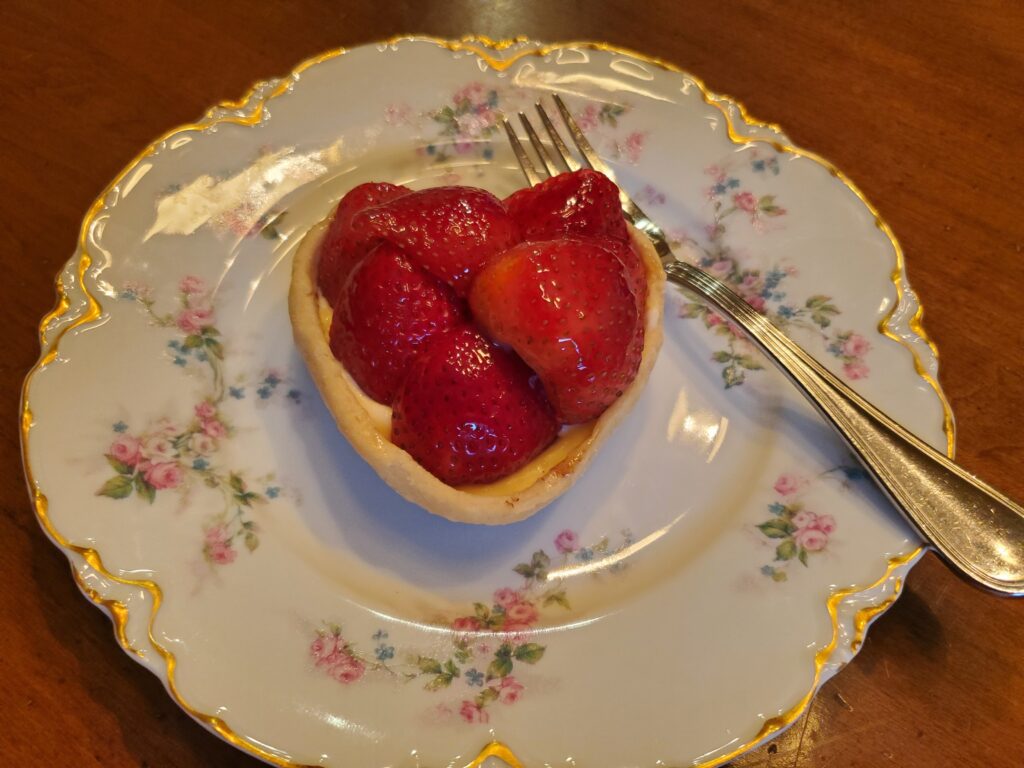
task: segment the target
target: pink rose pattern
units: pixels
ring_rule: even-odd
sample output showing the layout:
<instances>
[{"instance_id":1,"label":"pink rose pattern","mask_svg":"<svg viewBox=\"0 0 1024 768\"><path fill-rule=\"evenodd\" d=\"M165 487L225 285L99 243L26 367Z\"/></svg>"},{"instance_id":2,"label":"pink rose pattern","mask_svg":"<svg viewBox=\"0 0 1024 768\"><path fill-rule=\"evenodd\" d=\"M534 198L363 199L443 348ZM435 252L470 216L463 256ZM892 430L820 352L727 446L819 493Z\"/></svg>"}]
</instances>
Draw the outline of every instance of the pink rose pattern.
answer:
<instances>
[{"instance_id":1,"label":"pink rose pattern","mask_svg":"<svg viewBox=\"0 0 1024 768\"><path fill-rule=\"evenodd\" d=\"M840 372L849 379L863 379L871 373L864 359L872 347L865 337L852 331L837 332L831 325L840 311L829 296L814 295L801 301L787 295L785 281L796 274L795 268L783 266L763 268L744 265L727 240L728 226L745 219L756 232L763 234L779 229L788 212L779 202L775 194L760 194L749 188L757 178L768 179L781 173L778 157L774 151L758 147L753 151L735 155L723 162L706 167L704 171L710 182L702 191L712 210L712 222L704 228L704 237L701 241L685 232L674 232L671 240L699 266L729 285L755 309L784 330L796 327L814 331L820 335L828 352L840 360ZM742 384L750 373L763 369L762 358L739 329L701 303L683 301L679 311L680 317L701 319L708 330L722 337L725 348L713 353L711 358L722 366L721 373L725 389ZM642 193L646 204L657 205L667 202L665 195L646 188Z\"/></svg>"},{"instance_id":2,"label":"pink rose pattern","mask_svg":"<svg viewBox=\"0 0 1024 768\"><path fill-rule=\"evenodd\" d=\"M310 645L309 654L316 667L321 669L331 678L342 684L350 684L360 679L366 671L366 663L355 654L342 636L341 628L331 624L327 629L318 631L317 636Z\"/></svg>"},{"instance_id":3,"label":"pink rose pattern","mask_svg":"<svg viewBox=\"0 0 1024 768\"><path fill-rule=\"evenodd\" d=\"M456 157L474 153L488 160L493 157L492 141L498 133L499 114L498 109L499 95L497 90L477 82L470 82L452 93L451 103L427 114L431 121L437 126L438 139L420 150L437 163L445 163ZM385 119L394 118L390 106L385 115Z\"/></svg>"},{"instance_id":4,"label":"pink rose pattern","mask_svg":"<svg viewBox=\"0 0 1024 768\"><path fill-rule=\"evenodd\" d=\"M505 111L514 110L514 106L507 103L507 92L501 87L493 87L475 81L464 84L453 93L447 104L422 115L437 128L436 139L417 150L435 163L445 163L462 156L475 155L485 160L493 159L493 141L499 140L500 102L506 99ZM638 130L619 132L619 119L630 110L630 105L609 103L601 104L590 102L574 115L591 142L603 155L635 165L644 151L648 134ZM413 122L411 108L406 104L395 103L385 106L383 118L386 125L405 125Z\"/></svg>"},{"instance_id":5,"label":"pink rose pattern","mask_svg":"<svg viewBox=\"0 0 1024 768\"><path fill-rule=\"evenodd\" d=\"M608 158L636 165L645 150L649 132L636 130L621 133L618 121L632 109L628 104L588 102L584 104L574 114L577 123L600 154ZM649 204L662 204L666 201L664 195L648 185L637 194L638 199Z\"/></svg>"},{"instance_id":6,"label":"pink rose pattern","mask_svg":"<svg viewBox=\"0 0 1024 768\"><path fill-rule=\"evenodd\" d=\"M241 473L221 470L214 465L218 449L234 433L221 407L227 398L244 399L247 387L240 385L224 387L223 350L214 322L215 312L204 279L188 274L177 283L180 311L166 314L156 313L152 290L138 283L126 283L119 296L142 304L154 324L185 335L168 343L174 365L183 367L192 362L208 370L212 384L211 392L192 407L192 417L182 422L163 417L139 432L132 432L123 420L113 424L114 437L104 457L115 473L95 493L114 499L124 499L134 496L153 504L160 493L174 491L185 493L198 486L216 490L224 501L223 509L204 521L201 548L202 557L212 567L234 563L242 546L250 553L259 547L259 527L251 518L252 507L279 496L281 489L273 485L271 474L258 478L263 492L257 492ZM267 400L285 383L280 374L270 370L254 389L257 400ZM287 399L298 403L301 398L296 390L289 390ZM345 675L355 674L349 668Z\"/></svg>"},{"instance_id":7,"label":"pink rose pattern","mask_svg":"<svg viewBox=\"0 0 1024 768\"><path fill-rule=\"evenodd\" d=\"M141 457L142 442L138 438L128 435L120 435L112 443L108 454L115 460L127 467L135 467L138 463Z\"/></svg>"},{"instance_id":8,"label":"pink rose pattern","mask_svg":"<svg viewBox=\"0 0 1024 768\"><path fill-rule=\"evenodd\" d=\"M225 508L205 524L201 548L204 559L213 567L233 563L237 555L236 544L244 545L250 553L259 546L258 527L248 516L252 506L279 495L280 489L270 486L262 493L254 492L240 473L218 471L210 461L220 446L210 431L225 438L231 433L218 409L218 403L208 399L194 406L195 417L180 426L163 418L139 434L132 434L124 421L113 425L115 436L105 457L116 474L105 482L95 493L114 499L124 499L134 495L152 504L161 491L186 490L199 485L224 491Z\"/></svg>"},{"instance_id":9,"label":"pink rose pattern","mask_svg":"<svg viewBox=\"0 0 1024 768\"><path fill-rule=\"evenodd\" d=\"M561 553L570 553L574 551L578 548L578 538L575 532L567 529L559 533L556 537L554 543L557 550Z\"/></svg>"},{"instance_id":10,"label":"pink rose pattern","mask_svg":"<svg viewBox=\"0 0 1024 768\"><path fill-rule=\"evenodd\" d=\"M843 362L842 370L844 375L851 380L863 379L869 376L870 370L863 359L871 349L871 344L864 336L852 331L847 331L836 335L828 347L828 351Z\"/></svg>"},{"instance_id":11,"label":"pink rose pattern","mask_svg":"<svg viewBox=\"0 0 1024 768\"><path fill-rule=\"evenodd\" d=\"M181 330L187 334L201 334L207 329L214 325L214 314L211 307L188 307L177 314L176 323Z\"/></svg>"},{"instance_id":12,"label":"pink rose pattern","mask_svg":"<svg viewBox=\"0 0 1024 768\"><path fill-rule=\"evenodd\" d=\"M807 483L806 479L793 474L784 474L779 477L774 485L774 490L781 496L788 496L793 494L806 487Z\"/></svg>"},{"instance_id":13,"label":"pink rose pattern","mask_svg":"<svg viewBox=\"0 0 1024 768\"><path fill-rule=\"evenodd\" d=\"M395 647L389 643L387 632L381 629L372 635L373 653L363 653L344 639L341 626L325 622L312 640L308 652L314 666L326 676L342 684L348 684L360 679L366 673L377 672L408 681L422 679L424 689L431 692L452 691L458 696L453 706L441 705L441 711L458 716L467 724L485 724L490 721L492 704L514 705L524 697L527 686L518 676L543 659L547 647L535 641L534 631L546 611L570 609L569 599L559 579L549 579L553 559L543 550L537 550L527 562L518 563L513 569L523 580L518 587L503 587L494 591L489 602L473 603L472 612L445 621L452 630L450 651L439 655L434 647L430 655L408 653L403 661L395 661ZM617 549L613 549L607 536L588 548L580 546L578 534L568 529L558 533L553 542L563 565L586 562L606 557L631 545L634 539L629 531L621 531L622 541ZM621 570L617 563L607 569L611 572Z\"/></svg>"},{"instance_id":14,"label":"pink rose pattern","mask_svg":"<svg viewBox=\"0 0 1024 768\"><path fill-rule=\"evenodd\" d=\"M208 528L205 533L203 550L204 556L208 562L223 565L229 564L235 560L237 552L232 545L232 539L225 525L219 524Z\"/></svg>"},{"instance_id":15,"label":"pink rose pattern","mask_svg":"<svg viewBox=\"0 0 1024 768\"><path fill-rule=\"evenodd\" d=\"M481 706L469 700L464 700L459 711L461 717L468 723L478 723L485 724L489 722L490 717L488 712Z\"/></svg>"},{"instance_id":16,"label":"pink rose pattern","mask_svg":"<svg viewBox=\"0 0 1024 768\"><path fill-rule=\"evenodd\" d=\"M152 464L147 467L143 474L144 481L157 490L169 489L178 487L183 479L183 473L180 465L176 462L160 462L162 463Z\"/></svg>"},{"instance_id":17,"label":"pink rose pattern","mask_svg":"<svg viewBox=\"0 0 1024 768\"><path fill-rule=\"evenodd\" d=\"M640 131L631 131L623 140L612 140L610 153L612 158L622 160L630 164L635 165L639 160L645 148L648 133Z\"/></svg>"},{"instance_id":18,"label":"pink rose pattern","mask_svg":"<svg viewBox=\"0 0 1024 768\"><path fill-rule=\"evenodd\" d=\"M795 473L784 473L778 477L773 487L778 498L767 506L771 516L756 526L758 532L775 544L775 556L773 562L762 566L761 573L777 582L787 581L788 577L788 568L795 560L805 567L809 567L810 558L825 551L829 545L830 539L837 529L837 522L831 514L817 512L807 508L802 499L803 492L810 486L810 479ZM850 481L863 479L866 475L861 467L841 465L824 472L822 477L837 478L846 486Z\"/></svg>"},{"instance_id":19,"label":"pink rose pattern","mask_svg":"<svg viewBox=\"0 0 1024 768\"><path fill-rule=\"evenodd\" d=\"M179 292L184 295L201 295L207 293L207 288L204 280L194 275L186 275L179 283Z\"/></svg>"}]
</instances>

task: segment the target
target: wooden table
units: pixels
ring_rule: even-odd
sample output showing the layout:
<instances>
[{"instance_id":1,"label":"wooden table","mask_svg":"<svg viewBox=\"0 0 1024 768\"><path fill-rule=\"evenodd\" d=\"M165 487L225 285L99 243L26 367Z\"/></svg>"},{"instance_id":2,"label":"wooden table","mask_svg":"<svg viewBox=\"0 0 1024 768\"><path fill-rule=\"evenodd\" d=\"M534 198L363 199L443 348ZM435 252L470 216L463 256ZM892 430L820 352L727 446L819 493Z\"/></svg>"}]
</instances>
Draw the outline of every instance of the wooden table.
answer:
<instances>
[{"instance_id":1,"label":"wooden table","mask_svg":"<svg viewBox=\"0 0 1024 768\"><path fill-rule=\"evenodd\" d=\"M1024 234L1022 116L1024 97L1024 6L1015 2L736 2L526 2L465 0L386 4L361 0L344 3L161 2L130 10L110 0L82 8L18 1L5 3L0 38L5 73L2 247L8 326L3 372L3 410L14 417L22 378L37 357L36 324L53 302L52 278L74 249L80 218L99 190L153 137L202 113L211 103L240 95L255 78L279 74L318 51L416 31L450 38L473 32L501 39L521 34L544 40L601 39L675 62L705 79L712 89L737 96L757 116L782 124L796 143L822 153L847 173L886 216L906 250L909 276L928 310L927 327L942 353L941 379L958 419L958 459L1018 499L1024 498ZM898 604L876 624L856 661L821 691L806 716L778 739L735 763L738 767L1020 766L1024 758L1024 604L988 597L959 582L931 554L915 569ZM177 708L154 678L117 649L107 620L78 595L62 554L45 539L33 516L21 474L14 418L4 437L3 515L0 519L0 688L3 692L0 744L5 766L254 766L256 761L212 737Z\"/></svg>"}]
</instances>

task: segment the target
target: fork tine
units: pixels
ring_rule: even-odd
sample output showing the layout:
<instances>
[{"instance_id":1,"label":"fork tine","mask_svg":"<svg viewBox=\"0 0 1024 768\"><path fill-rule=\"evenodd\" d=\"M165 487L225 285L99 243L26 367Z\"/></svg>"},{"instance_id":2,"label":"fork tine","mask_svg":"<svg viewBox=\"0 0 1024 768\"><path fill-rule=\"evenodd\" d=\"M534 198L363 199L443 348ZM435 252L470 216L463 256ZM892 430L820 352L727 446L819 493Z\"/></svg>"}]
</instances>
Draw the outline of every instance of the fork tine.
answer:
<instances>
[{"instance_id":1,"label":"fork tine","mask_svg":"<svg viewBox=\"0 0 1024 768\"><path fill-rule=\"evenodd\" d=\"M508 120L503 118L502 122L512 148L522 171L530 187L538 184L543 180L537 171L518 138Z\"/></svg>"},{"instance_id":2,"label":"fork tine","mask_svg":"<svg viewBox=\"0 0 1024 768\"><path fill-rule=\"evenodd\" d=\"M553 99L566 126L569 130L575 144L584 159L584 164L588 167L610 176L608 167L604 164L583 133L558 94L554 94Z\"/></svg>"},{"instance_id":3,"label":"fork tine","mask_svg":"<svg viewBox=\"0 0 1024 768\"><path fill-rule=\"evenodd\" d=\"M554 94L553 98L564 122L569 130L574 142L584 159L584 163L587 167L600 172L614 181L614 173L600 158L579 127L559 95ZM664 234L620 186L619 196L625 215L633 224L654 237L660 255L664 258L671 257L671 253L666 243L658 244L657 239L664 240Z\"/></svg>"},{"instance_id":4,"label":"fork tine","mask_svg":"<svg viewBox=\"0 0 1024 768\"><path fill-rule=\"evenodd\" d=\"M548 177L558 174L554 162L547 149L543 144L527 117L523 112L519 112L519 118L526 131L532 145L539 157L542 165Z\"/></svg>"},{"instance_id":5,"label":"fork tine","mask_svg":"<svg viewBox=\"0 0 1024 768\"><path fill-rule=\"evenodd\" d=\"M548 134L555 146L558 156L565 171L575 171L582 167L578 161L574 158L568 149L540 101L534 105Z\"/></svg>"}]
</instances>

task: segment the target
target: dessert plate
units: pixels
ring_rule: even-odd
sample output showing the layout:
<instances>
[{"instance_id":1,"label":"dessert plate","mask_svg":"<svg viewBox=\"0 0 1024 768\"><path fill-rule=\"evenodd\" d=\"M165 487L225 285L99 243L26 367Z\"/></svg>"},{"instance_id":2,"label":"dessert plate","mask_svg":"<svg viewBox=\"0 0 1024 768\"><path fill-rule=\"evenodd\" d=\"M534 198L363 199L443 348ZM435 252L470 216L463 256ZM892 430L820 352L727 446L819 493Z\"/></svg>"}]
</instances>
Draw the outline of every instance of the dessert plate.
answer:
<instances>
[{"instance_id":1,"label":"dessert plate","mask_svg":"<svg viewBox=\"0 0 1024 768\"><path fill-rule=\"evenodd\" d=\"M951 416L936 382L937 360L918 323L919 309L891 232L850 182L827 163L672 66L601 44L406 38L323 55L160 138L113 181L86 215L77 252L59 278L60 303L41 325L42 358L26 382L22 426L25 464L40 523L69 558L82 592L111 614L120 645L163 680L172 697L197 720L243 750L278 765L440 766L500 757L511 764L719 765L795 721L820 685L855 655L870 622L892 603L922 547L799 395L719 318L672 288L666 302L665 342L645 394L573 490L526 522L497 528L452 524L402 501L359 459L335 428L293 346L286 302L291 258L306 231L354 184L375 179L422 187L457 182L508 194L522 183L495 121L549 93L561 93L622 184L670 234L678 253L728 281L856 389L935 445L952 447Z\"/></svg>"}]
</instances>

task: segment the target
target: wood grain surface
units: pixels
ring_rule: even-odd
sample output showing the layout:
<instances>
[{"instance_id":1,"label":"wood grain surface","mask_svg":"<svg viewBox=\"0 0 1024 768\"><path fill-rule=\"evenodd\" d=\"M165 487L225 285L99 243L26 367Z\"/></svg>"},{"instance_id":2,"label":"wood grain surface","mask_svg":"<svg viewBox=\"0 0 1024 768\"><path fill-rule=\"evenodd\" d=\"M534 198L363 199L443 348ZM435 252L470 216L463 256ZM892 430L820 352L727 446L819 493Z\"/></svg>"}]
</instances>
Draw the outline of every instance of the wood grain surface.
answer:
<instances>
[{"instance_id":1,"label":"wood grain surface","mask_svg":"<svg viewBox=\"0 0 1024 768\"><path fill-rule=\"evenodd\" d=\"M958 459L1018 499L1024 498L1024 151L1024 4L1017 2L795 2L669 2L457 0L450 2L182 2L58 4L6 0L1 18L3 174L0 250L8 328L0 368L8 429L3 432L3 514L0 520L0 692L0 757L10 766L254 766L259 763L210 735L180 711L153 677L118 650L108 620L77 593L63 555L46 540L34 517L21 473L16 423L21 380L38 355L36 326L53 302L53 276L73 252L81 216L105 184L152 139L172 126L193 120L214 102L239 97L253 80L286 72L297 62L320 51L415 32L451 37L477 32L497 39L523 34L540 40L599 39L673 61L746 104L754 116L781 124L797 144L819 152L845 171L883 213L905 248L909 275L927 310L925 325L942 354L941 380L958 420ZM822 689L806 716L778 739L733 763L744 768L980 766L1014 768L1024 761L1024 603L992 598L964 585L930 554L910 575L903 598L874 626L857 660Z\"/></svg>"}]
</instances>

